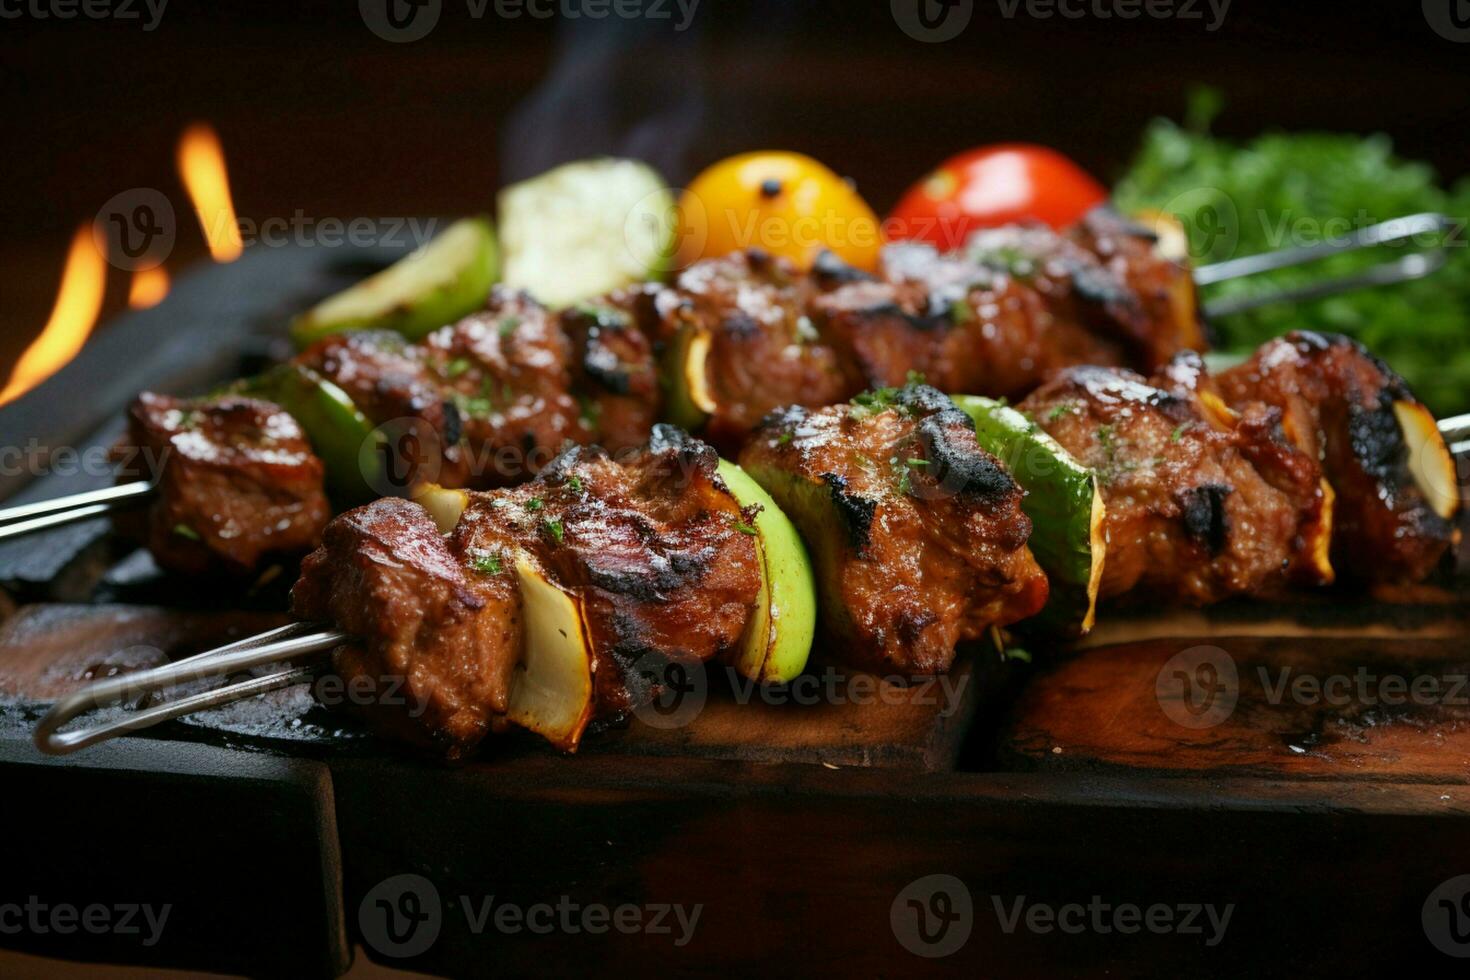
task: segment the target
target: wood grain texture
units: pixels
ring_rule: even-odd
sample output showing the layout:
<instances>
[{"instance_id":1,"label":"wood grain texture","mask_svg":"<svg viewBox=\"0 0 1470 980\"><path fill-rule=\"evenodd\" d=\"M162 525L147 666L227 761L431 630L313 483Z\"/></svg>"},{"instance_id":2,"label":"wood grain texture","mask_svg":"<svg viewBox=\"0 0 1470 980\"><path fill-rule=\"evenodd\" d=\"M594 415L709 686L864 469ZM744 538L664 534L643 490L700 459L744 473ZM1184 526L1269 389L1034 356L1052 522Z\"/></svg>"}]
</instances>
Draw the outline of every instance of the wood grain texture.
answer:
<instances>
[{"instance_id":1,"label":"wood grain texture","mask_svg":"<svg viewBox=\"0 0 1470 980\"><path fill-rule=\"evenodd\" d=\"M610 756L594 766L544 756L436 770L388 759L352 759L334 763L350 908L384 880L410 871L429 878L446 907L434 947L402 966L460 976L490 961L506 972L563 975L594 965L611 974L936 976L1168 976L1359 975L1364 964L1394 964L1412 974L1436 965L1419 923L1420 906L1433 887L1470 861L1467 798L1441 801L1441 789L1416 785L1307 784L1267 779L1127 779L1068 773L926 773ZM1095 897L1107 903L1214 903L1235 906L1224 940L1211 947L1198 935L1006 931L994 903L1088 903ZM463 911L489 895L505 905L682 903L704 907L692 941L679 948L669 935L476 930ZM973 928L964 947L945 959L922 960L900 945L891 918L894 902L910 883L934 873L958 877L973 904ZM427 799L434 800L432 824L424 820Z\"/></svg>"},{"instance_id":2,"label":"wood grain texture","mask_svg":"<svg viewBox=\"0 0 1470 980\"><path fill-rule=\"evenodd\" d=\"M1259 619L1242 618L1239 609L1168 614L1111 621L1080 651L1031 679L1018 701L997 751L1008 766L1045 769L1128 769L1153 773L1243 772L1286 777L1462 783L1470 779L1470 608L1454 593L1419 593L1420 603L1346 605L1322 601L1284 610L1261 606Z\"/></svg>"},{"instance_id":3,"label":"wood grain texture","mask_svg":"<svg viewBox=\"0 0 1470 980\"><path fill-rule=\"evenodd\" d=\"M290 742L203 728L122 742L49 763L45 785L16 779L35 754L17 735L0 730L0 768L30 800L33 825L63 827L74 845L44 861L56 881L79 881L117 846L103 828L118 827L148 853L185 841L157 861L184 868L198 887L174 887L193 906L224 890L256 900L286 879L262 880L269 865L238 848L243 829L278 827L292 795L241 787L262 764L305 765L329 779L347 942L365 945L358 919L396 875L426 878L443 902L437 938L424 954L379 962L439 974L561 975L583 970L710 975L757 969L782 975L840 971L864 975L1036 976L1039 966L1077 976L1258 974L1261 950L1272 950L1272 974L1354 973L1370 962L1414 971L1444 965L1425 940L1418 916L1430 890L1470 865L1470 779L1433 766L1433 753L1406 754L1403 771L1337 763L1307 777L1273 764L1287 750L1261 746L1256 728L1243 728L1236 751L1259 753L1245 765L1183 764L1194 753L1211 763L1208 741L1184 739L1133 759L1082 763L1081 739L1061 754L1028 752L1020 738L1026 718L1082 718L1079 727L1132 732L1151 705L1138 697L1105 700L1110 690L1152 689L1161 662L1182 642L1214 641L1247 668L1277 652L1301 665L1340 665L1388 648L1387 663L1447 674L1464 655L1462 638L1427 637L1409 644L1339 637L1240 638L1243 611L1222 610L1201 635L1093 648L1031 678L1014 725L1001 730L1002 762L1022 772L922 771L918 765L835 766L699 757L702 724L729 714L728 742L759 743L792 705L764 705L743 728L741 705L715 708L728 693L712 689L706 711L675 733L607 732L579 757L562 757L513 739L494 743L474 762L450 767L382 744L345 745L325 736ZM1087 903L1232 905L1230 930L1216 946L1188 935L1007 931L995 905ZM510 932L472 919L490 896L501 905L700 905L700 922L686 946L668 933ZM973 903L972 932L961 950L942 960L919 959L901 944L893 925L893 903L912 882L935 873L955 876ZM93 646L80 665L123 628L157 637L160 625L183 634L170 611L30 607L0 631L20 640L57 636L39 649L62 651L66 636ZM265 954L290 947L304 958L300 929L287 947L231 947L221 961L176 948L170 961L260 972ZM197 883L189 855L211 852L186 830L196 826L237 858ZM88 816L83 799L131 798L140 792L157 801L119 824L105 807ZM1057 685L1056 678L1089 663L1095 666L1087 691ZM66 954L136 961L137 952L113 946ZM979 705L973 735L987 738L995 728ZM171 741L185 733L249 751ZM314 962L332 963L342 943L330 939ZM188 820L168 820L181 803L188 800ZM1050 715L1030 712L1046 691ZM113 773L99 783L88 772L97 766ZM1424 620L1421 631L1453 630Z\"/></svg>"}]
</instances>

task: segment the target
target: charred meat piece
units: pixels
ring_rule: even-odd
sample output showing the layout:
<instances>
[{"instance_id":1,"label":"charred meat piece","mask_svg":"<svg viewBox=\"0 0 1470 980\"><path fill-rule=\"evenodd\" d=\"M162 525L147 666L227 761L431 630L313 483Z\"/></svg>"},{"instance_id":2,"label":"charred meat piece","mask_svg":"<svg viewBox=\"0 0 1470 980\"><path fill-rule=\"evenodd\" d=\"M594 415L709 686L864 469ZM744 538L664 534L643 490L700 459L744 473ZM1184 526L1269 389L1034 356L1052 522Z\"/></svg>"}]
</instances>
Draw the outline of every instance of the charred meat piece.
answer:
<instances>
[{"instance_id":1,"label":"charred meat piece","mask_svg":"<svg viewBox=\"0 0 1470 980\"><path fill-rule=\"evenodd\" d=\"M1069 233L1070 238L1095 256L1110 275L1124 284L1139 315L1120 317L1116 321L1133 342L1139 365L1145 371L1156 370L1181 350L1205 351L1210 345L1200 313L1192 271L1187 263L1187 241L1182 241L1175 257L1155 233L1103 205L1090 211Z\"/></svg>"},{"instance_id":2,"label":"charred meat piece","mask_svg":"<svg viewBox=\"0 0 1470 980\"><path fill-rule=\"evenodd\" d=\"M381 730L456 756L469 751L486 733L526 721L525 703L566 694L531 681L528 654L537 636L552 633L585 645L583 702L559 713L575 723L547 736L563 748L575 748L588 719L613 717L648 700L670 663L691 664L722 656L737 645L760 591L760 559L744 513L717 475L714 450L668 426L658 426L649 445L616 460L600 448L572 448L557 458L533 481L512 489L466 494L447 535L420 504L389 498L344 514L329 525L321 548L307 558L292 597L294 615L331 623L357 638L334 653L334 663L348 690L369 691L371 721ZM530 588L548 588L566 597L567 619L538 620Z\"/></svg>"},{"instance_id":3,"label":"charred meat piece","mask_svg":"<svg viewBox=\"0 0 1470 980\"><path fill-rule=\"evenodd\" d=\"M475 496L453 535L453 546L463 554L493 556L501 566L518 550L533 556L559 586L579 596L592 642L596 718L613 716L647 700L651 678L662 677L661 664L705 662L731 652L739 639L761 588L759 560L746 516L716 473L718 458L711 447L670 426L658 425L648 446L615 458L598 448L574 448L559 457L532 482L493 497Z\"/></svg>"},{"instance_id":4,"label":"charred meat piece","mask_svg":"<svg viewBox=\"0 0 1470 980\"><path fill-rule=\"evenodd\" d=\"M658 297L662 336L669 344L682 329L709 335L708 355L703 365L705 380L717 408L703 433L718 446L735 446L772 410L789 404L824 405L844 400L863 388L863 382L832 347L822 343L808 314L813 281L785 262L755 248L723 257L698 262L682 272L675 283Z\"/></svg>"},{"instance_id":5,"label":"charred meat piece","mask_svg":"<svg viewBox=\"0 0 1470 980\"><path fill-rule=\"evenodd\" d=\"M375 729L414 744L433 747L454 758L468 751L488 733L505 728L510 692L522 643L521 597L513 577L478 575L455 553L423 506L398 498L385 498L339 516L328 525L321 547L303 562L302 575L292 590L292 612L301 619L330 622L356 639L333 652L333 667L341 679L347 707L358 708Z\"/></svg>"},{"instance_id":6,"label":"charred meat piece","mask_svg":"<svg viewBox=\"0 0 1470 980\"><path fill-rule=\"evenodd\" d=\"M1204 386L1203 367L1193 355L1182 358L1152 382L1126 369L1087 366L1068 369L1018 406L1081 462L1097 471L1107 509L1104 525L1108 549L1101 590L1104 599L1135 591L1148 598L1199 604L1278 590L1293 578L1318 581L1331 570L1324 566L1327 500L1316 471L1309 467L1290 481L1282 472L1277 480L1287 491L1266 480L1247 456L1268 451L1254 443L1277 438L1270 416L1256 418L1247 427Z\"/></svg>"},{"instance_id":7,"label":"charred meat piece","mask_svg":"<svg viewBox=\"0 0 1470 980\"><path fill-rule=\"evenodd\" d=\"M122 529L143 541L163 568L186 574L222 573L239 577L257 573L270 558L293 560L315 546L331 512L324 491L324 468L297 422L275 404L237 396L189 401L143 392L130 407L128 437L116 452L121 464L119 479L125 482L140 479L155 480L158 490L145 512L119 518Z\"/></svg>"},{"instance_id":8,"label":"charred meat piece","mask_svg":"<svg viewBox=\"0 0 1470 980\"><path fill-rule=\"evenodd\" d=\"M1259 401L1280 410L1287 437L1309 457L1321 460L1337 497L1332 552L1334 563L1344 577L1361 581L1414 582L1429 575L1457 536L1452 519L1458 494L1454 473L1429 413L1415 400L1400 376L1354 341L1342 336L1297 332L1263 345L1248 362L1221 374L1217 380L1224 397L1234 405Z\"/></svg>"},{"instance_id":9,"label":"charred meat piece","mask_svg":"<svg viewBox=\"0 0 1470 980\"><path fill-rule=\"evenodd\" d=\"M592 430L596 443L614 452L644 444L659 414L661 398L658 375L650 337L639 324L649 322L653 294L645 289L629 289L564 311L560 319L572 348L571 375L584 423Z\"/></svg>"},{"instance_id":10,"label":"charred meat piece","mask_svg":"<svg viewBox=\"0 0 1470 980\"><path fill-rule=\"evenodd\" d=\"M811 550L817 577L823 630L844 656L872 669L910 674L943 672L952 664L957 642L979 638L991 627L1010 624L1038 612L1048 596L1047 580L1026 546L1032 524L1019 508L1023 493L995 458L978 448L971 419L935 388L914 385L868 393L851 403L812 411L796 407L773 413L753 436L739 461L798 525Z\"/></svg>"},{"instance_id":11,"label":"charred meat piece","mask_svg":"<svg viewBox=\"0 0 1470 980\"><path fill-rule=\"evenodd\" d=\"M814 299L812 315L820 333L854 368L864 385L897 387L916 374L942 390L1005 397L1024 395L1060 368L1077 363L1125 364L1125 344L1093 331L1076 318L1073 304L1048 296L1031 282L956 254L940 254L927 245L902 244L883 249L879 281L850 281Z\"/></svg>"},{"instance_id":12,"label":"charred meat piece","mask_svg":"<svg viewBox=\"0 0 1470 980\"><path fill-rule=\"evenodd\" d=\"M465 477L451 485L481 488L514 485L531 477L568 443L592 442L593 434L572 391L572 348L558 319L527 294L498 288L491 295L487 309L428 335L421 348L421 358L460 419L461 444L456 448L464 461Z\"/></svg>"}]
</instances>

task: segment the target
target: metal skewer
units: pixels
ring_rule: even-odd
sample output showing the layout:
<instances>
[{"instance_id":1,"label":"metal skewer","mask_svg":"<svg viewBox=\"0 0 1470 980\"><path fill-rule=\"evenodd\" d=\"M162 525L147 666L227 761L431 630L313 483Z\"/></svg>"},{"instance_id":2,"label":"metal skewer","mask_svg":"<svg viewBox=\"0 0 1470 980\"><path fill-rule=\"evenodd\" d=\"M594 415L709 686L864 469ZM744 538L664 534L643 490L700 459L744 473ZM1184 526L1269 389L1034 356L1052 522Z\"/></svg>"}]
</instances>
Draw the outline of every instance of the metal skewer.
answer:
<instances>
[{"instance_id":1,"label":"metal skewer","mask_svg":"<svg viewBox=\"0 0 1470 980\"><path fill-rule=\"evenodd\" d=\"M149 482L139 481L60 497L55 499L0 509L0 540L11 538L108 514L137 504L154 492L156 486Z\"/></svg>"},{"instance_id":2,"label":"metal skewer","mask_svg":"<svg viewBox=\"0 0 1470 980\"><path fill-rule=\"evenodd\" d=\"M90 711L182 684L226 676L240 671L324 652L350 639L346 634L311 623L296 623L143 672L100 680L57 701L39 722L34 735L35 744L44 754L61 755L175 718L288 686L313 677L319 665L295 665L258 677L214 688L124 714L119 718L86 728L61 733L60 728Z\"/></svg>"},{"instance_id":3,"label":"metal skewer","mask_svg":"<svg viewBox=\"0 0 1470 980\"><path fill-rule=\"evenodd\" d=\"M1333 256L1401 241L1421 235L1441 235L1438 242L1424 249L1366 269L1354 275L1248 296L1225 297L1205 303L1202 310L1207 318L1229 315L1266 305L1317 298L1369 287L1389 285L1425 277L1442 267L1447 262L1449 238L1459 226L1449 217L1435 213L1422 213L1393 219L1358 230L1344 241L1325 241L1238 258L1196 268L1193 276L1197 285L1205 286L1314 262Z\"/></svg>"},{"instance_id":4,"label":"metal skewer","mask_svg":"<svg viewBox=\"0 0 1470 980\"><path fill-rule=\"evenodd\" d=\"M1464 454L1470 454L1470 414L1465 414L1438 421L1437 426L1442 436L1448 444L1448 449L1452 456L1458 456Z\"/></svg>"},{"instance_id":5,"label":"metal skewer","mask_svg":"<svg viewBox=\"0 0 1470 980\"><path fill-rule=\"evenodd\" d=\"M207 680L265 665L320 654L351 640L349 635L320 624L295 623L151 670L98 681L57 701L38 724L34 737L37 747L47 754L62 755L179 717L285 687L309 679L321 670L321 664L296 664L271 673L125 713L121 717L90 727L61 732L61 727L94 710L184 683ZM1439 429L1447 440L1466 440L1450 447L1453 453L1470 452L1470 413L1439 421Z\"/></svg>"}]
</instances>

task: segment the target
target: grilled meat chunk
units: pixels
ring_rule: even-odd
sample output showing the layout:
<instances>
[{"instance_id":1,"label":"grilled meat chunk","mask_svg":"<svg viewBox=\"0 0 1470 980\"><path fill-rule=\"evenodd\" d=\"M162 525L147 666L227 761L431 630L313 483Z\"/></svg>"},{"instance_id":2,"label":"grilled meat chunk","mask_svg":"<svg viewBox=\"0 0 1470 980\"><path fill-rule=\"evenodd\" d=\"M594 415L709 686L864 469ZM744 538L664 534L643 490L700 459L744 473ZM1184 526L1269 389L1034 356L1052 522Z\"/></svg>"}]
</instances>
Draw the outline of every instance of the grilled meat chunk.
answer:
<instances>
[{"instance_id":1,"label":"grilled meat chunk","mask_svg":"<svg viewBox=\"0 0 1470 980\"><path fill-rule=\"evenodd\" d=\"M832 347L820 342L808 310L813 281L785 262L755 248L742 252L698 262L682 272L672 287L659 295L660 335L668 342L682 329L694 330L710 336L704 376L717 407L702 434L718 446L734 447L772 410L789 404L826 405L847 399L864 385Z\"/></svg>"},{"instance_id":2,"label":"grilled meat chunk","mask_svg":"<svg viewBox=\"0 0 1470 980\"><path fill-rule=\"evenodd\" d=\"M771 415L751 439L739 461L798 525L813 554L821 605L822 626L829 641L850 660L877 670L932 674L950 668L957 642L979 638L991 627L1010 624L1038 612L1048 596L1047 580L1026 546L1032 525L1019 507L1023 494L998 461L977 446L972 421L935 388L914 385L870 393L849 404L812 411L794 406Z\"/></svg>"},{"instance_id":3,"label":"grilled meat chunk","mask_svg":"<svg viewBox=\"0 0 1470 980\"><path fill-rule=\"evenodd\" d=\"M1217 382L1225 398L1233 404L1259 401L1280 410L1286 435L1305 455L1322 461L1327 479L1337 494L1332 552L1334 564L1344 576L1359 581L1414 582L1427 577L1453 543L1456 533L1453 523L1438 511L1429 493L1416 480L1403 426L1417 418L1429 419L1399 376L1355 341L1343 336L1296 332L1262 346L1249 361L1220 375ZM1438 494L1456 496L1452 479ZM1424 451L1442 451L1436 437Z\"/></svg>"},{"instance_id":4,"label":"grilled meat chunk","mask_svg":"<svg viewBox=\"0 0 1470 980\"><path fill-rule=\"evenodd\" d=\"M572 347L571 382L579 399L583 422L593 431L595 442L614 453L644 444L660 412L661 393L650 337L639 324L650 322L653 293L643 288L618 291L598 301L569 309L560 318Z\"/></svg>"},{"instance_id":5,"label":"grilled meat chunk","mask_svg":"<svg viewBox=\"0 0 1470 980\"><path fill-rule=\"evenodd\" d=\"M292 560L314 547L331 513L324 491L324 469L296 421L272 403L235 396L190 401L144 392L131 404L127 437L116 453L121 463L119 480L152 479L159 489L145 512L119 517L121 529L143 541L163 568L190 575L217 573L243 577L257 572L272 558Z\"/></svg>"},{"instance_id":6,"label":"grilled meat chunk","mask_svg":"<svg viewBox=\"0 0 1470 980\"><path fill-rule=\"evenodd\" d=\"M385 498L341 515L328 525L321 547L303 562L302 575L292 590L292 609L297 618L330 622L356 638L333 652L333 666L350 696L343 699L349 707L361 707L368 722L383 733L457 757L474 747L487 733L505 728L511 686L522 643L521 598L513 577L477 575L450 546L423 506L398 498Z\"/></svg>"},{"instance_id":7,"label":"grilled meat chunk","mask_svg":"<svg viewBox=\"0 0 1470 980\"><path fill-rule=\"evenodd\" d=\"M885 247L880 260L881 280L849 282L815 299L813 306L819 333L854 367L862 385L898 386L916 374L941 390L1003 396L1022 396L1063 366L1079 363L1124 363L1126 350L1121 343L1089 330L1075 315L1074 303L1048 299L1047 294L1020 278L957 254L940 254L928 245L905 244Z\"/></svg>"},{"instance_id":8,"label":"grilled meat chunk","mask_svg":"<svg viewBox=\"0 0 1470 980\"><path fill-rule=\"evenodd\" d=\"M1023 396L1065 366L1090 363L1155 370L1181 349L1204 347L1187 269L1160 256L1151 235L1101 211L1070 238L1039 226L1013 226L980 232L959 252L942 254L926 244L900 243L883 249L876 277L846 266L830 254L822 254L806 275L756 249L695 263L656 299L661 318L654 339L669 345L682 329L708 335L708 354L701 368L714 412L705 430L718 446L737 446L767 412L786 405L822 406L839 402L870 386L899 386L915 375L944 390L1010 397Z\"/></svg>"},{"instance_id":9,"label":"grilled meat chunk","mask_svg":"<svg viewBox=\"0 0 1470 980\"><path fill-rule=\"evenodd\" d=\"M740 507L716 473L718 458L711 447L670 426L658 425L647 447L615 457L598 448L573 448L559 457L532 482L493 497L475 496L453 535L454 547L465 554L502 555L519 551L534 555L556 583L581 597L594 656L593 672L598 718L613 715L648 700L650 677L660 677L663 662L695 663L723 656L735 647L756 600L761 574L755 545Z\"/></svg>"},{"instance_id":10,"label":"grilled meat chunk","mask_svg":"<svg viewBox=\"0 0 1470 980\"><path fill-rule=\"evenodd\" d=\"M392 456L391 489L404 489L427 482L453 487L490 488L513 485L531 477L566 445L603 441L615 450L641 445L658 410L658 387L650 343L640 330L631 329L617 304L624 304L628 316L643 315L650 304L639 290L610 296L606 314L589 319L579 311L555 316L526 294L496 288L486 308L411 345L396 334L361 332L326 338L302 353L297 360L342 387L373 422L384 429Z\"/></svg>"},{"instance_id":11,"label":"grilled meat chunk","mask_svg":"<svg viewBox=\"0 0 1470 980\"><path fill-rule=\"evenodd\" d=\"M357 638L333 655L344 682L386 692L385 682L401 681L401 697L372 706L373 722L383 730L458 756L515 717L516 687L531 631L520 568L528 563L560 592L574 597L581 621L560 628L581 630L588 642L592 706L584 718L609 718L647 701L669 663L698 663L726 654L738 643L760 591L761 563L743 511L717 475L714 450L669 426L657 426L649 445L615 459L600 448L569 448L527 485L469 495L456 524L446 536L420 504L391 498L348 512L329 524L322 547L308 558L293 593L293 611L299 618L329 621ZM581 734L580 725L560 743L574 749Z\"/></svg>"},{"instance_id":12,"label":"grilled meat chunk","mask_svg":"<svg viewBox=\"0 0 1470 980\"><path fill-rule=\"evenodd\" d=\"M1280 440L1278 419L1253 408L1245 426L1208 388L1198 355L1185 355L1151 381L1125 369L1086 366L1068 369L1018 406L1085 465L1097 471L1107 508L1104 527L1109 548L1100 591L1103 599L1135 591L1154 599L1205 605L1235 595L1259 594L1282 588L1291 579L1320 582L1332 575L1324 559L1331 504L1316 468ZM1274 483L1259 472L1251 459L1270 460Z\"/></svg>"},{"instance_id":13,"label":"grilled meat chunk","mask_svg":"<svg viewBox=\"0 0 1470 980\"><path fill-rule=\"evenodd\" d=\"M1105 205L1091 210L1069 233L1069 237L1097 258L1107 272L1125 286L1136 314L1117 319L1134 345L1138 367L1150 372L1159 368L1181 350L1205 351L1209 346L1205 326L1201 319L1193 276L1185 255L1171 256L1153 232L1123 217Z\"/></svg>"},{"instance_id":14,"label":"grilled meat chunk","mask_svg":"<svg viewBox=\"0 0 1470 980\"><path fill-rule=\"evenodd\" d=\"M567 443L588 443L594 437L572 392L571 347L558 319L527 294L496 288L485 310L428 335L420 349L423 360L460 418L461 445L457 448L465 460L467 475L454 485L484 488L522 483L547 463Z\"/></svg>"}]
</instances>

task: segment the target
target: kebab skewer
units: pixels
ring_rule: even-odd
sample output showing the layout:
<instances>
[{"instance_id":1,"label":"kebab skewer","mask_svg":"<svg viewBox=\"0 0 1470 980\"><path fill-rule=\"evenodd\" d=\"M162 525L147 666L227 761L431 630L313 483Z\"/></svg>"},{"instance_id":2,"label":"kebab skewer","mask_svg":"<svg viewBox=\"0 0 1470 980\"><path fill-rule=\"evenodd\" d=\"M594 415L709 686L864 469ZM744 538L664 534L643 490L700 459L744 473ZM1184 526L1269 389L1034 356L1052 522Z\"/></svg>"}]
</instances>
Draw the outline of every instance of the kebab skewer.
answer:
<instances>
[{"instance_id":1,"label":"kebab skewer","mask_svg":"<svg viewBox=\"0 0 1470 980\"><path fill-rule=\"evenodd\" d=\"M1156 254L1147 235L1099 212L1073 240L1035 228L990 231L965 255L941 256L924 246L898 245L885 250L883 277L868 276L826 254L809 276L757 250L696 263L667 288L647 283L554 314L523 295L497 288L483 311L412 342L385 330L321 336L289 364L233 388L230 394L281 406L302 430L287 432L264 404L243 412L214 398L181 401L146 395L133 405L120 479L150 483L168 500L150 499L142 487L83 495L19 514L0 536L28 532L126 505L149 504L145 520L124 520L167 569L249 576L265 562L301 553L324 523L321 492L341 507L432 481L446 486L491 487L526 480L566 443L600 444L614 451L639 444L662 414L733 452L768 411L786 404L820 407L921 372L949 390L1020 394L1061 365L1086 361L1150 365L1182 343L1203 344L1185 273ZM235 453L234 446L255 446L259 455L293 456L302 478L319 467L322 477L276 486L267 471ZM210 493L181 493L196 483L214 487ZM302 453L303 434L320 462Z\"/></svg>"},{"instance_id":2,"label":"kebab skewer","mask_svg":"<svg viewBox=\"0 0 1470 980\"><path fill-rule=\"evenodd\" d=\"M1066 237L1036 227L985 231L961 254L940 255L925 246L899 245L885 249L876 279L824 256L809 276L754 250L695 264L670 287L638 286L554 315L523 296L497 289L485 310L413 344L384 331L322 338L291 363L238 390L286 406L322 459L316 466L295 432L264 404L247 411L211 400L181 403L146 395L132 410L132 455L163 462L143 474L164 492L137 526L162 565L192 573L216 567L245 576L270 559L304 551L327 518L310 471L321 468L325 488L337 503L358 501L432 481L449 486L492 486L524 480L565 443L598 442L615 450L638 443L660 412L661 390L651 347L662 346L668 415L734 451L769 409L781 405L822 406L873 384L895 384L917 373L949 390L1020 394L1068 364L1089 359L1153 370L1173 351L1203 346L1188 275L1141 230L1099 210ZM81 515L146 497L131 487L71 500ZM31 505L11 533L58 523L66 516L56 501L44 514ZM287 480L288 467L260 466L236 445L299 464Z\"/></svg>"},{"instance_id":3,"label":"kebab skewer","mask_svg":"<svg viewBox=\"0 0 1470 980\"><path fill-rule=\"evenodd\" d=\"M746 471L771 493L758 504L773 517L789 512L813 555L823 643L866 666L919 673L947 670L958 642L1025 619L1046 604L1049 583L1033 553L1063 554L1069 542L1090 542L1088 604L1125 595L1196 605L1334 580L1416 581L1454 544L1454 503L1443 480L1448 454L1411 454L1399 418L1422 410L1388 369L1351 341L1303 333L1266 346L1249 362L1212 380L1197 355L1182 354L1148 380L1126 369L1070 368L1013 410L1025 423L1016 477L980 443L1003 443L983 408L961 398L980 426L939 391L920 385L871 393L848 405L775 412L741 456ZM619 465L598 450L570 449L526 487L481 494L439 490L419 504L387 499L336 518L295 589L293 607L315 632L233 658L332 648L336 670L356 677L407 676L432 707L407 716L376 705L375 726L458 755L484 735L517 721L509 672L556 664L536 713L519 715L520 723L571 749L589 720L636 706L652 687L638 688L628 667L638 656L703 662L747 643L785 662L767 677L787 678L806 661L801 635L775 630L793 586L762 553L771 542L722 479L713 449L666 425L634 461ZM1036 453L1045 451L1049 468L1072 455L1091 467L1094 498L1056 522L1033 526L1023 510L1020 483L1047 484ZM118 696L130 683L120 678L62 701L37 732L44 749L64 752L115 733L129 723L58 736L57 728L102 696ZM690 488L672 488L645 472L650 459L677 460L695 474ZM585 639L569 647L533 625L562 609L557 637ZM1361 548L1400 556L1370 565L1347 566ZM513 562L518 579L479 583L464 569L499 576ZM1312 427L1311 443L1287 411L1302 413ZM1363 443L1365 424L1393 443ZM518 602L528 618L519 635L511 612ZM555 656L532 644L534 636L548 637ZM1371 421L1387 412L1396 427Z\"/></svg>"}]
</instances>

